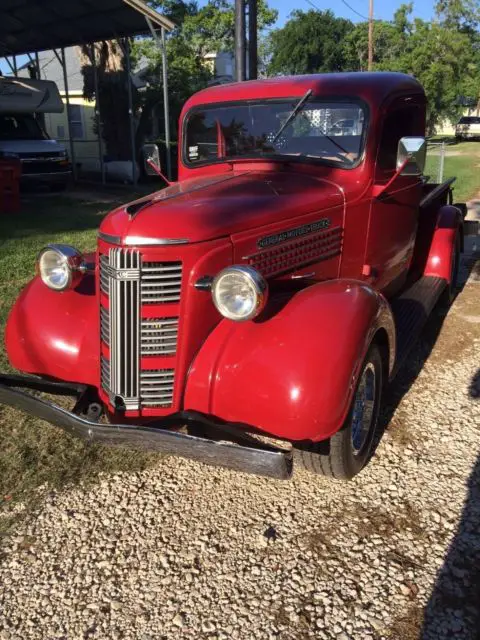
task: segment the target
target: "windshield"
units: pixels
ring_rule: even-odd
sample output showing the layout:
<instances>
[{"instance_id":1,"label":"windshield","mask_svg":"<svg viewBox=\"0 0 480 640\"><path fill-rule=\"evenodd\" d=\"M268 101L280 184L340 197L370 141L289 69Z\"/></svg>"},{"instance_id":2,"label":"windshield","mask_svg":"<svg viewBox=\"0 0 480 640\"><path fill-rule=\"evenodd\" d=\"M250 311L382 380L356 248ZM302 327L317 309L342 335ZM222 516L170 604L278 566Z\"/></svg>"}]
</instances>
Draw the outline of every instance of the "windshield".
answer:
<instances>
[{"instance_id":1,"label":"windshield","mask_svg":"<svg viewBox=\"0 0 480 640\"><path fill-rule=\"evenodd\" d=\"M297 104L298 100L219 104L195 109L189 114L186 125L184 160L186 164L192 166L240 158L256 158L265 156L309 158L331 164L347 167L355 165L360 158L362 152L366 117L363 107L354 102L330 102L310 100L305 103L300 111L275 140L276 136Z\"/></svg>"},{"instance_id":2,"label":"windshield","mask_svg":"<svg viewBox=\"0 0 480 640\"><path fill-rule=\"evenodd\" d=\"M43 140L47 137L35 118L32 114L0 114L0 140Z\"/></svg>"}]
</instances>

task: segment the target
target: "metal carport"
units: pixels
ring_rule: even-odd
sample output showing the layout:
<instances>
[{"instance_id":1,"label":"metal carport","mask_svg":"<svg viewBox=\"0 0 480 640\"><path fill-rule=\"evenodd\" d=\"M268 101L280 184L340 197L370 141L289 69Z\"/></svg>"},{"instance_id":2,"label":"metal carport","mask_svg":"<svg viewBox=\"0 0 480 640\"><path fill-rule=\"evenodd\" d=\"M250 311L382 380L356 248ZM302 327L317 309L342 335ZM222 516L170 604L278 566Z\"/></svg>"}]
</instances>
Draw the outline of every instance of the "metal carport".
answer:
<instances>
[{"instance_id":1,"label":"metal carport","mask_svg":"<svg viewBox=\"0 0 480 640\"><path fill-rule=\"evenodd\" d=\"M75 157L70 125L68 89L68 82L65 66L64 47L87 45L95 42L107 40L120 40L150 32L154 37L162 52L165 123L165 138L167 150L167 173L171 176L170 159L170 135L168 121L168 101L167 68L165 45L165 32L174 29L174 23L149 7L141 0L0 0L0 58L6 58L14 76L17 72L16 57L25 53L33 61L32 55L45 50L53 50L63 67L67 110L67 118L73 167L75 167ZM129 109L130 127L133 132L133 112L131 91L129 90ZM96 76L95 51L93 45L90 50L94 56L90 59ZM132 133L132 166L135 167L135 147ZM128 45L125 49L128 73L130 67L129 62ZM95 110L100 128L100 115L98 111L98 96ZM99 133L100 147L98 155L102 156L101 133ZM102 168L102 178L104 181L103 158L99 157ZM132 181L136 182L136 173L134 168ZM159 27L161 35L156 32Z\"/></svg>"}]
</instances>

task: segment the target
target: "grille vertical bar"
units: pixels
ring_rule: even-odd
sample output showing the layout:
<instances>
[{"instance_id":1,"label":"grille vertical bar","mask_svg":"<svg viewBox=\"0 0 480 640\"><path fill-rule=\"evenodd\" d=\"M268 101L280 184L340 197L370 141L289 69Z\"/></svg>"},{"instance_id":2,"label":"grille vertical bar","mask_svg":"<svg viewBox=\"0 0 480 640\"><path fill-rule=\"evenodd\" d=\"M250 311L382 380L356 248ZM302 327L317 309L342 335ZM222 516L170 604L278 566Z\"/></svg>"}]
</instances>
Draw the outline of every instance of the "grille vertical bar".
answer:
<instances>
[{"instance_id":1,"label":"grille vertical bar","mask_svg":"<svg viewBox=\"0 0 480 640\"><path fill-rule=\"evenodd\" d=\"M109 266L111 271L109 281L110 338L110 362L111 380L110 391L111 395L120 397L124 402L126 409L139 409L140 331L140 255L138 251L125 249L109 249Z\"/></svg>"}]
</instances>

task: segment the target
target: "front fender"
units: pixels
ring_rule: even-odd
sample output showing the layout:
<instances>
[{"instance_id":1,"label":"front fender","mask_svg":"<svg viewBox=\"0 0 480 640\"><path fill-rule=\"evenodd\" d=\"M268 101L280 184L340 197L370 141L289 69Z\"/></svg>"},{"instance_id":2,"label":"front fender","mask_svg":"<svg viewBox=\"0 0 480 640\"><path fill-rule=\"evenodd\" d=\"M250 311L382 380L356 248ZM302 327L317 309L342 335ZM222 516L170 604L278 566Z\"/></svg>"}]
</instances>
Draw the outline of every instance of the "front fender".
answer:
<instances>
[{"instance_id":1,"label":"front fender","mask_svg":"<svg viewBox=\"0 0 480 640\"><path fill-rule=\"evenodd\" d=\"M445 205L439 209L435 228L424 273L423 275L444 278L450 284L452 273L452 266L455 255L457 236L460 232L461 247L463 243L463 217L460 209L452 205Z\"/></svg>"},{"instance_id":2,"label":"front fender","mask_svg":"<svg viewBox=\"0 0 480 640\"><path fill-rule=\"evenodd\" d=\"M200 411L230 422L249 424L276 436L293 440L322 440L334 434L342 425L347 415L362 362L376 333L381 330L388 344L390 372L395 358L395 329L390 307L384 298L367 285L357 281L335 280L314 285L294 295L274 314L264 319L242 323L224 320L213 330L194 361L187 381L184 404L187 409Z\"/></svg>"},{"instance_id":3,"label":"front fender","mask_svg":"<svg viewBox=\"0 0 480 640\"><path fill-rule=\"evenodd\" d=\"M10 313L6 328L5 339L8 358L13 367L21 371L68 381L98 386L99 382L99 323L94 280L93 276L85 276L77 288L61 292L56 292L50 289L37 277L32 280L21 293Z\"/></svg>"}]
</instances>

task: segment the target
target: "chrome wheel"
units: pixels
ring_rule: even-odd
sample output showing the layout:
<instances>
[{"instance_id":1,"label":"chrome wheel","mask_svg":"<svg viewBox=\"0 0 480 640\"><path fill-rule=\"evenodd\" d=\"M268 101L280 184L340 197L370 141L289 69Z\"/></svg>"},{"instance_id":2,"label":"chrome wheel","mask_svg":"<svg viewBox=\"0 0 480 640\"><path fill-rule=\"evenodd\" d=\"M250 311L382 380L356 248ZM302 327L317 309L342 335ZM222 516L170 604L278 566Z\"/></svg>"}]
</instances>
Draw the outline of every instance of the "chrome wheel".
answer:
<instances>
[{"instance_id":1,"label":"chrome wheel","mask_svg":"<svg viewBox=\"0 0 480 640\"><path fill-rule=\"evenodd\" d=\"M374 413L376 390L376 376L374 364L372 362L368 362L363 371L356 393L353 404L353 410L351 426L351 435L352 447L354 455L358 455L362 450L368 437L372 424Z\"/></svg>"}]
</instances>

